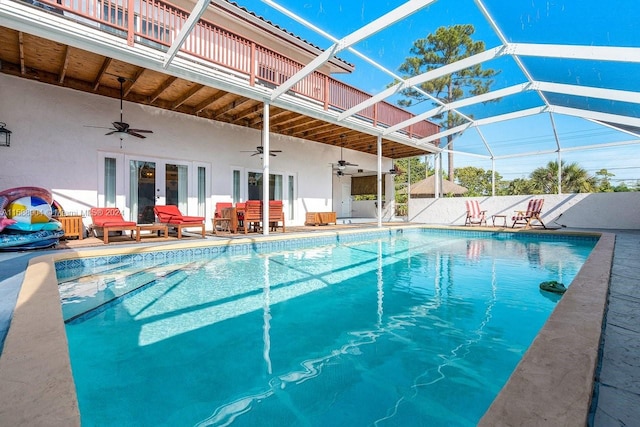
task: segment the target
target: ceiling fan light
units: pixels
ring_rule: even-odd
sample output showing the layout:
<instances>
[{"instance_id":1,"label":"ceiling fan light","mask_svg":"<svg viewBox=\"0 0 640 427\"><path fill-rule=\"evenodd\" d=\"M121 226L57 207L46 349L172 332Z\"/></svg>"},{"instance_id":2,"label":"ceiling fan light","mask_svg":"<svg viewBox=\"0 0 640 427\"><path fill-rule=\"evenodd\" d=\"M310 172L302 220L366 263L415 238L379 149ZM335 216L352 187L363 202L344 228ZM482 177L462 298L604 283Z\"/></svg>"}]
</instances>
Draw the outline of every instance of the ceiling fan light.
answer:
<instances>
[{"instance_id":1,"label":"ceiling fan light","mask_svg":"<svg viewBox=\"0 0 640 427\"><path fill-rule=\"evenodd\" d=\"M346 168L346 166L344 165L338 165L338 169L341 171L345 170Z\"/></svg>"}]
</instances>

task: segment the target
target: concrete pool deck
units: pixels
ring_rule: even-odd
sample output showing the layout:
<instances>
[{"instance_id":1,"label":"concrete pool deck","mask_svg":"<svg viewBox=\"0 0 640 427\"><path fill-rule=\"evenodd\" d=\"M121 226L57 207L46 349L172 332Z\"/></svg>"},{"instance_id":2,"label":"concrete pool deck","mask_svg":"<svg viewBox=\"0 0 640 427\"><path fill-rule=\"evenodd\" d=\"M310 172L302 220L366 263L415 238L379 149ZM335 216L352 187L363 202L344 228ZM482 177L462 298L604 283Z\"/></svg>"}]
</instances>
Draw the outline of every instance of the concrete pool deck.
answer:
<instances>
[{"instance_id":1,"label":"concrete pool deck","mask_svg":"<svg viewBox=\"0 0 640 427\"><path fill-rule=\"evenodd\" d=\"M605 234L572 285L575 292L567 292L516 371L481 422L482 425L632 425L640 416L640 365L637 351L640 347L640 328L637 321L640 307L640 292L638 256L640 245L640 231L617 231L612 234ZM145 251L157 246L150 242L144 245L131 245L93 249L0 254L0 316L6 316L8 302L15 306L12 323L0 359L0 419L7 425L79 425L78 411L68 357L66 340L52 262L54 257L94 256L130 250ZM600 339L602 317L606 308L606 313L601 367L596 372L595 393L592 412L588 416L592 390L591 381L598 360L597 349ZM163 249L183 245L226 243L224 237L162 245ZM278 234L268 238L291 238L300 234ZM10 287L21 289L18 299L11 295ZM611 285L608 309L606 286L610 279ZM544 344L541 351L533 348L539 343ZM577 230L594 233L599 230ZM29 260L32 265L25 271ZM583 351L577 346L586 345Z\"/></svg>"}]
</instances>

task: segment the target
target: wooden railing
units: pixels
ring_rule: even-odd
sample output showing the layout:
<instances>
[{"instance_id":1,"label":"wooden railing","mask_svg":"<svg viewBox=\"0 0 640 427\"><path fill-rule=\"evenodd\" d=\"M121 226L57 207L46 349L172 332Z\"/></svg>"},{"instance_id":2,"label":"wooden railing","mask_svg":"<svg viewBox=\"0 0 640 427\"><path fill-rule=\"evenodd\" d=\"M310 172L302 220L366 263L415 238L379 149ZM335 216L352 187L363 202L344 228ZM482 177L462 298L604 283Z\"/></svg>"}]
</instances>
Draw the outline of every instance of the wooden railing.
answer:
<instances>
[{"instance_id":1,"label":"wooden railing","mask_svg":"<svg viewBox=\"0 0 640 427\"><path fill-rule=\"evenodd\" d=\"M126 38L129 44L139 43L166 50L179 33L189 16L189 12L171 4L157 0L38 0L48 10L63 14L77 21ZM210 63L216 64L247 76L251 85L257 81L277 87L305 66L304 65L241 36L201 19L194 27L182 46L181 51ZM304 78L291 88L292 92L319 102L326 109L344 111L371 98L369 94L316 71ZM387 102L379 102L358 112L356 116L378 126L388 127L412 118L413 114ZM414 137L425 137L438 132L438 126L428 121L421 121L400 131Z\"/></svg>"}]
</instances>

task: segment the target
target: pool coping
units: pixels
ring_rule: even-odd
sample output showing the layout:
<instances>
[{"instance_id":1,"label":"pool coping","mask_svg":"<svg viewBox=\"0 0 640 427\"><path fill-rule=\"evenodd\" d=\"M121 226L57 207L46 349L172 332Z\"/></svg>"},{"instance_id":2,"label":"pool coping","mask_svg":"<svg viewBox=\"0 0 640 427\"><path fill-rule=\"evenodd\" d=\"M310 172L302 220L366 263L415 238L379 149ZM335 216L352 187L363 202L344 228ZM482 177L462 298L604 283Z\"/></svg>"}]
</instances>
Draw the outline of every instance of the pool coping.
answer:
<instances>
[{"instance_id":1,"label":"pool coping","mask_svg":"<svg viewBox=\"0 0 640 427\"><path fill-rule=\"evenodd\" d=\"M599 236L599 240L584 265L501 391L481 420L480 426L535 425L585 425L588 415L607 298L616 235L610 233L528 230L527 233L590 236ZM0 360L0 418L9 425L80 426L80 420L55 272L55 262L78 258L130 254L225 245L250 244L307 237L313 238L400 229L382 228L333 231L293 236L270 236L223 240L192 241L160 245L117 247L83 250L68 250L50 253L31 259L25 274ZM465 228L469 231L496 232L523 232L518 230ZM423 228L461 231L460 227L408 226L403 228Z\"/></svg>"}]
</instances>

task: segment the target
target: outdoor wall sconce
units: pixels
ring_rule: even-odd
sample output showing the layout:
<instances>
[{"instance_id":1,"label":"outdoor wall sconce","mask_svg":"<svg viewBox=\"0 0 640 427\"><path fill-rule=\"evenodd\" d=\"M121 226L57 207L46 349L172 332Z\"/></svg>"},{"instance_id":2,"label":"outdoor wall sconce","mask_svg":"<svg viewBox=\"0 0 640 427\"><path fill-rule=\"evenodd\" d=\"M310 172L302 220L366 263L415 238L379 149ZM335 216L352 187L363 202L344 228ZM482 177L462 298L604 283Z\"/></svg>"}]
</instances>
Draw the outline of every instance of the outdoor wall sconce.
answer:
<instances>
[{"instance_id":1,"label":"outdoor wall sconce","mask_svg":"<svg viewBox=\"0 0 640 427\"><path fill-rule=\"evenodd\" d=\"M0 146L4 146L9 147L10 145L10 137L12 132L9 130L5 128L6 124L2 122L0 122Z\"/></svg>"}]
</instances>

